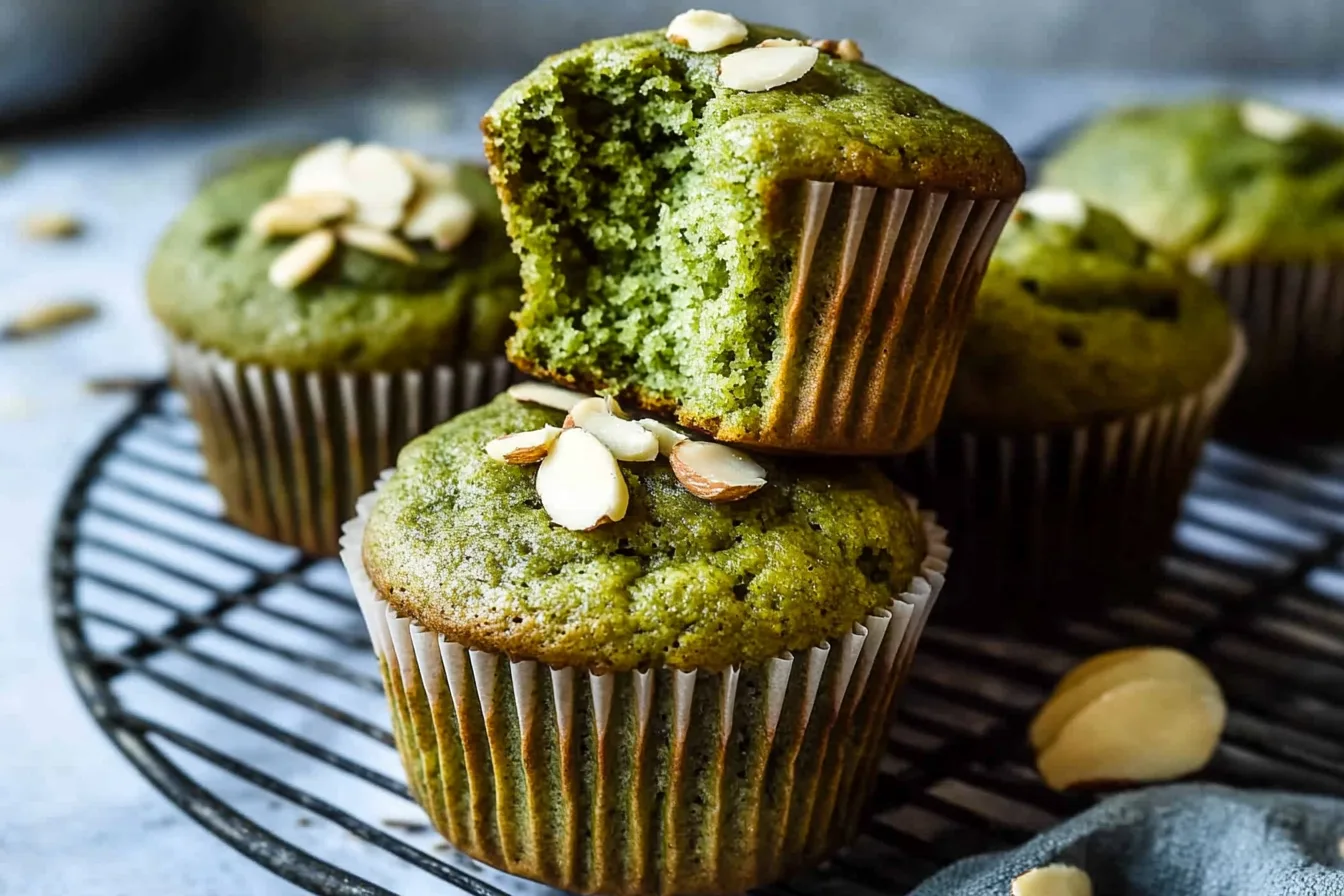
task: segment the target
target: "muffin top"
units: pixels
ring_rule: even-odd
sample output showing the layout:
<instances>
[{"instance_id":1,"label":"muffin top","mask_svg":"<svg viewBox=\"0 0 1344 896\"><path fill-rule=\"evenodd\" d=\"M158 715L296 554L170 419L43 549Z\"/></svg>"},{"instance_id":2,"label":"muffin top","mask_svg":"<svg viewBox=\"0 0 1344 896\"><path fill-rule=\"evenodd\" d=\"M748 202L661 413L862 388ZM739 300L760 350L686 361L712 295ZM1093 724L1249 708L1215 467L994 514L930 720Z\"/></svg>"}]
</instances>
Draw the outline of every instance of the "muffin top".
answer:
<instances>
[{"instance_id":1,"label":"muffin top","mask_svg":"<svg viewBox=\"0 0 1344 896\"><path fill-rule=\"evenodd\" d=\"M426 366L444 360L500 353L511 327L509 315L519 303L518 263L510 250L498 204L484 170L466 165L455 167L453 190L476 212L464 239L443 251L432 242L391 234L415 255L413 261L385 257L337 238L331 256L305 281L293 286L277 285L269 274L278 257L297 242L292 236L258 233L249 223L263 206L285 194L294 157L255 160L211 180L166 232L150 263L147 288L151 310L175 337L221 353L235 361L304 370L399 370ZM334 221L327 229L339 233L340 225Z\"/></svg>"},{"instance_id":2,"label":"muffin top","mask_svg":"<svg viewBox=\"0 0 1344 896\"><path fill-rule=\"evenodd\" d=\"M537 495L537 467L506 465L487 456L485 445L499 436L562 423L565 413L503 397L455 418L407 445L370 514L362 548L365 566L378 591L402 614L469 646L553 664L579 665L598 671L661 667L721 669L735 663L764 661L787 650L805 649L847 632L869 613L886 606L909 586L926 554L922 528L916 512L883 474L872 464L760 459L768 483L746 499L715 504L687 492L664 459L619 465L630 495L624 518L589 531L572 531L553 524Z\"/></svg>"},{"instance_id":3,"label":"muffin top","mask_svg":"<svg viewBox=\"0 0 1344 896\"><path fill-rule=\"evenodd\" d=\"M1116 212L1139 233L1169 251L1210 262L1273 261L1293 262L1344 255L1344 129L1263 103L1218 99L1168 106L1124 109L1101 116L1076 135L1045 165L1042 183L1075 189L1088 200Z\"/></svg>"},{"instance_id":4,"label":"muffin top","mask_svg":"<svg viewBox=\"0 0 1344 896\"><path fill-rule=\"evenodd\" d=\"M584 111L564 102L567 95L618 90L633 72L646 75L655 90L673 86L693 102L680 119L658 124L666 139L692 142L695 153L710 169L768 182L811 178L886 187L934 187L974 196L1010 197L1022 192L1025 175L1021 164L1006 141L994 129L867 63L821 52L808 72L792 82L762 90L733 89L720 81L720 67L725 58L769 40L807 42L803 34L778 27L750 24L742 40L716 50L699 52L673 42L664 31L649 31L591 41L575 49L552 56L499 96L482 121L489 156L492 143L515 139L515 108L543 106L558 120L582 116Z\"/></svg>"},{"instance_id":5,"label":"muffin top","mask_svg":"<svg viewBox=\"0 0 1344 896\"><path fill-rule=\"evenodd\" d=\"M1218 374L1231 352L1231 324L1224 304L1211 286L1185 269L1184 265L1138 238L1114 215L1086 205L1075 193L1045 188L1025 194L994 253L958 363L944 418L952 426L973 430L1020 431L1074 426L1144 411L1202 388Z\"/></svg>"}]
</instances>

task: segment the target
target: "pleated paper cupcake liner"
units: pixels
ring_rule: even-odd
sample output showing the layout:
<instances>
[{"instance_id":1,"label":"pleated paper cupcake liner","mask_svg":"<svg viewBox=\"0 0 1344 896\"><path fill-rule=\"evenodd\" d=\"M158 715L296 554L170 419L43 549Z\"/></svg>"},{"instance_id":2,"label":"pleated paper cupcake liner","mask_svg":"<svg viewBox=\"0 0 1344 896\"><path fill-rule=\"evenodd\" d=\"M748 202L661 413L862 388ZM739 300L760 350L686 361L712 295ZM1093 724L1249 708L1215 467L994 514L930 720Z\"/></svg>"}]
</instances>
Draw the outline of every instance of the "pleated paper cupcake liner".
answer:
<instances>
[{"instance_id":1,"label":"pleated paper cupcake liner","mask_svg":"<svg viewBox=\"0 0 1344 896\"><path fill-rule=\"evenodd\" d=\"M1308 263L1226 265L1209 268L1206 274L1228 301L1231 311L1242 321L1249 344L1246 368L1220 422L1220 431L1247 438L1328 439L1344 435L1344 416L1334 412L1320 398L1344 388L1344 259Z\"/></svg>"},{"instance_id":2,"label":"pleated paper cupcake liner","mask_svg":"<svg viewBox=\"0 0 1344 896\"><path fill-rule=\"evenodd\" d=\"M401 616L379 595L362 565L362 534L377 493L361 498L357 517L346 525L342 553L380 661L397 744L413 792L440 833L456 848L495 867L572 891L620 895L733 894L811 866L854 835L884 747L889 711L943 580L949 553L943 530L922 514L928 547L919 575L896 601L825 644L758 664L713 671L656 670L595 674L583 668L550 666L466 647Z\"/></svg>"},{"instance_id":3,"label":"pleated paper cupcake liner","mask_svg":"<svg viewBox=\"0 0 1344 896\"><path fill-rule=\"evenodd\" d=\"M239 363L184 341L169 342L171 373L199 426L207 477L222 494L227 517L242 528L317 555L337 555L342 524L351 514L358 496L368 490L406 442L459 412L480 405L508 386L514 373L503 357L401 372L333 373L296 371Z\"/></svg>"},{"instance_id":4,"label":"pleated paper cupcake liner","mask_svg":"<svg viewBox=\"0 0 1344 896\"><path fill-rule=\"evenodd\" d=\"M940 418L971 311L991 253L1016 199L972 199L930 190L888 189L804 180L790 201L800 236L789 289L779 328L785 346L772 378L759 440L748 443L777 450L855 454L891 454L913 449L933 432Z\"/></svg>"},{"instance_id":5,"label":"pleated paper cupcake liner","mask_svg":"<svg viewBox=\"0 0 1344 896\"><path fill-rule=\"evenodd\" d=\"M1011 435L944 430L921 450L896 461L896 475L903 485L929 503L958 538L959 569L945 596L941 619L953 625L994 631L1015 630L1066 612L1076 616L1141 593L1152 583L1160 557L1168 547L1181 502L1214 421L1245 361L1245 339L1238 329L1230 357L1216 377L1201 390L1144 413L1072 429Z\"/></svg>"}]
</instances>

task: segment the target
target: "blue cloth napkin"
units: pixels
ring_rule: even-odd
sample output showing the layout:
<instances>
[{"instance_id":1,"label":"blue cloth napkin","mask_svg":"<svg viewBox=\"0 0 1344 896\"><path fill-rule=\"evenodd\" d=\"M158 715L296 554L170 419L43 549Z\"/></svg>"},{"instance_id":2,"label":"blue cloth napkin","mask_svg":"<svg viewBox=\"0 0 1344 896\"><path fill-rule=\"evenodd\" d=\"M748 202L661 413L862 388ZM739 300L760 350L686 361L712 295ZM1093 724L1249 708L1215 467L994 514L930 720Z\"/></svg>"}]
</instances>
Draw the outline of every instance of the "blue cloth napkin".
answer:
<instances>
[{"instance_id":1,"label":"blue cloth napkin","mask_svg":"<svg viewBox=\"0 0 1344 896\"><path fill-rule=\"evenodd\" d=\"M1344 802L1337 799L1270 792L1244 791L1213 785L1171 785L1117 795L1012 851L971 857L947 868L917 888L910 896L1008 896L1012 879L1032 868L1062 862L1082 868L1091 875L1097 896L1344 896L1344 862L1340 853L1344 827Z\"/></svg>"}]
</instances>

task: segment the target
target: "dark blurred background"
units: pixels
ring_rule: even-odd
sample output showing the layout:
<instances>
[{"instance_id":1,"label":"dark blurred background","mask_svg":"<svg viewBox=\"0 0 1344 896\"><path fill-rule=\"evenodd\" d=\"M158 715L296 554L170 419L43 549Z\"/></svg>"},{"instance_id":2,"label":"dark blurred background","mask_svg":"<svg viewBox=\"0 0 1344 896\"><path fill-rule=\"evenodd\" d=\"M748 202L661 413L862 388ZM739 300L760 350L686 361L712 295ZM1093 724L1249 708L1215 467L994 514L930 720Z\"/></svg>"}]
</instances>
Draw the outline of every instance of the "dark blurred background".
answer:
<instances>
[{"instance_id":1,"label":"dark blurred background","mask_svg":"<svg viewBox=\"0 0 1344 896\"><path fill-rule=\"evenodd\" d=\"M218 104L297 97L482 73L522 71L544 55L590 37L660 26L687 6L687 0L513 0L0 0L0 122L70 111L85 112L173 102ZM1344 0L803 0L735 0L722 8L743 18L787 24L816 35L859 38L870 58L892 70L941 68L1195 71L1207 74L1325 76L1344 71Z\"/></svg>"}]
</instances>

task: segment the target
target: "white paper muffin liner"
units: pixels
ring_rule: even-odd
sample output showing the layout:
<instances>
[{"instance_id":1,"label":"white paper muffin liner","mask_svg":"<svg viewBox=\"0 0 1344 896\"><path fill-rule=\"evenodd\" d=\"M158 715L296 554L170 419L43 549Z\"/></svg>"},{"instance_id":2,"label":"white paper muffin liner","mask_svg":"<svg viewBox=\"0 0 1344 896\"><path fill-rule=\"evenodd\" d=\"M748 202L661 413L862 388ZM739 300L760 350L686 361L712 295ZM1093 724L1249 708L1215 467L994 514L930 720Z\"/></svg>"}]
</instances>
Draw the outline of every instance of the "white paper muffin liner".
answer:
<instances>
[{"instance_id":1,"label":"white paper muffin liner","mask_svg":"<svg viewBox=\"0 0 1344 896\"><path fill-rule=\"evenodd\" d=\"M792 188L785 212L798 222L798 246L790 278L790 292L778 324L784 347L771 378L760 436L743 442L767 448L814 453L889 454L913 449L932 433L941 415L970 313L993 249L1017 199L975 199L924 189L890 189L807 180Z\"/></svg>"},{"instance_id":2,"label":"white paper muffin liner","mask_svg":"<svg viewBox=\"0 0 1344 896\"><path fill-rule=\"evenodd\" d=\"M854 835L884 747L890 708L944 580L949 553L944 532L929 514L920 514L928 546L919 575L892 605L867 617L845 636L759 664L714 671L653 670L594 674L583 668L551 666L463 646L400 615L380 596L363 567L362 544L366 520L377 498L376 491L359 499L357 516L346 524L341 553L379 658L400 753L415 795L445 839L463 852L504 870L577 892L616 894L732 894L811 866Z\"/></svg>"},{"instance_id":3,"label":"white paper muffin liner","mask_svg":"<svg viewBox=\"0 0 1344 896\"><path fill-rule=\"evenodd\" d=\"M1344 421L1319 399L1344 386L1344 258L1305 263L1249 263L1206 267L1204 272L1226 299L1233 314L1243 321L1249 350L1245 369L1228 403L1226 422L1242 435L1282 431L1290 438L1301 436L1331 437L1344 433Z\"/></svg>"},{"instance_id":4,"label":"white paper muffin liner","mask_svg":"<svg viewBox=\"0 0 1344 896\"><path fill-rule=\"evenodd\" d=\"M169 340L171 376L186 398L200 431L207 478L220 490L228 519L251 532L320 555L334 555L339 551L340 526L349 516L359 495L368 490L406 442L457 413L480 405L508 386L514 373L503 356L483 361L470 360L418 370L364 373L306 372L239 363L185 341Z\"/></svg>"},{"instance_id":5,"label":"white paper muffin liner","mask_svg":"<svg viewBox=\"0 0 1344 896\"><path fill-rule=\"evenodd\" d=\"M1014 628L1065 610L1078 615L1146 587L1169 543L1184 495L1215 419L1243 365L1246 353L1244 336L1236 328L1231 352L1221 371L1203 389L1144 413L1071 429L1012 434L941 430L923 449L896 461L897 479L930 504L958 538L959 571L946 593L942 618L950 624L981 629Z\"/></svg>"}]
</instances>

